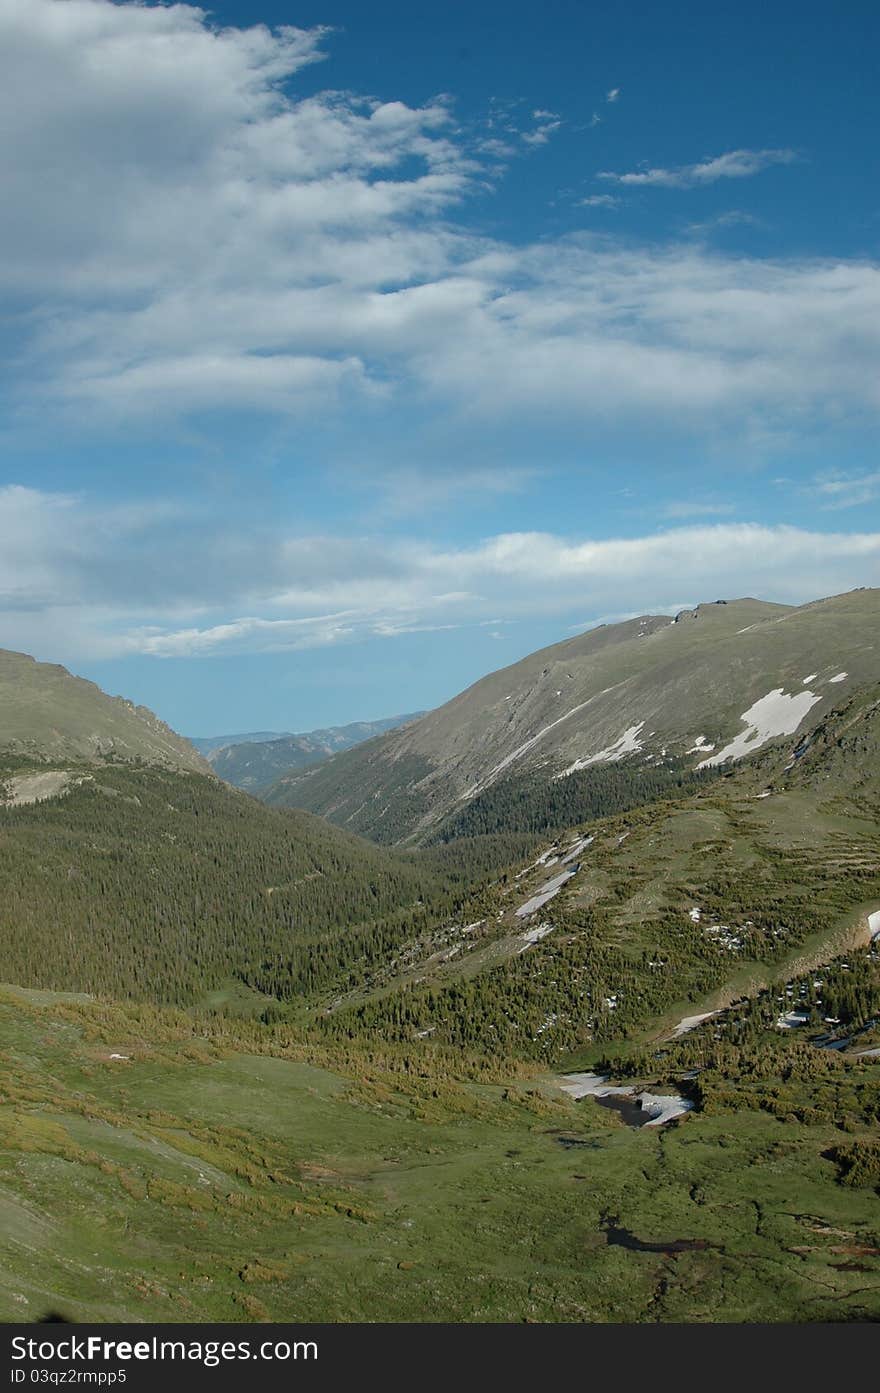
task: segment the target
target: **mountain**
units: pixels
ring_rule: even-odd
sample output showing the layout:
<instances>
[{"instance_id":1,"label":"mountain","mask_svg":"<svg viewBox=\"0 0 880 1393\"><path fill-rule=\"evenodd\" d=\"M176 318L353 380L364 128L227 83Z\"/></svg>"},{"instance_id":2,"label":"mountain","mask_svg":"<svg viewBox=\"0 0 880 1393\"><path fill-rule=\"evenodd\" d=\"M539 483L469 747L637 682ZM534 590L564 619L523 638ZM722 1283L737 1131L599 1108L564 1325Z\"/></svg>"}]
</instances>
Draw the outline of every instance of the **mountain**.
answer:
<instances>
[{"instance_id":1,"label":"mountain","mask_svg":"<svg viewBox=\"0 0 880 1393\"><path fill-rule=\"evenodd\" d=\"M811 730L836 702L860 685L880 678L880 590L864 589L797 607L747 599L702 604L675 617L647 616L592 630L538 652L479 681L456 698L412 724L336 756L315 769L285 776L264 795L272 805L302 807L380 842L417 843L475 831L523 829L531 825L511 808L533 808L535 798L570 807L595 795L597 786L632 785L630 805L641 801L636 784L650 776L658 786L680 775L705 777L774 740ZM549 810L547 825L565 825L566 816Z\"/></svg>"},{"instance_id":2,"label":"mountain","mask_svg":"<svg viewBox=\"0 0 880 1393\"><path fill-rule=\"evenodd\" d=\"M99 761L107 759L138 761L171 769L211 773L208 765L187 740L178 735L148 709L119 697L110 697L94 684L71 674L62 666L40 662L25 654L0 649L0 754L17 755L41 761Z\"/></svg>"},{"instance_id":3,"label":"mountain","mask_svg":"<svg viewBox=\"0 0 880 1393\"><path fill-rule=\"evenodd\" d=\"M198 745L218 775L236 787L253 790L269 785L290 771L314 765L337 753L419 718L423 713L419 712L368 722L361 722L304 733L271 738L262 734L254 737L231 738L221 745L202 740Z\"/></svg>"},{"instance_id":4,"label":"mountain","mask_svg":"<svg viewBox=\"0 0 880 1393\"><path fill-rule=\"evenodd\" d=\"M681 1019L727 1007L734 1000L869 944L868 914L880 910L880 682L843 695L807 736L794 735L731 767L728 773L685 797L663 800L563 831L537 848L539 853L496 881L494 898L471 904L470 923L459 918L408 944L373 975L371 983L343 994L320 1024L333 1035L410 1041L426 1036L444 1047L558 1060L597 1046L646 1045ZM880 999L863 995L864 1020L874 1017ZM880 950L872 954L880 994ZM454 840L442 853L453 854L467 842Z\"/></svg>"},{"instance_id":5,"label":"mountain","mask_svg":"<svg viewBox=\"0 0 880 1393\"><path fill-rule=\"evenodd\" d=\"M574 1323L875 1322L880 1318L877 1109L880 955L869 939L880 905L880 683L846 684L808 733L793 732L688 794L564 831L457 905L428 907L427 866L464 850L467 838L420 853L389 853L302 814L275 812L212 778L165 769L90 762L67 796L0 810L0 976L18 984L0 987L1 1320L101 1322L569 1322ZM423 901L370 920L415 893Z\"/></svg>"},{"instance_id":6,"label":"mountain","mask_svg":"<svg viewBox=\"0 0 880 1393\"><path fill-rule=\"evenodd\" d=\"M292 732L275 731L271 732L262 731L207 737L187 737L197 751L207 757L215 752L233 745L247 743L259 743L287 738Z\"/></svg>"}]
</instances>

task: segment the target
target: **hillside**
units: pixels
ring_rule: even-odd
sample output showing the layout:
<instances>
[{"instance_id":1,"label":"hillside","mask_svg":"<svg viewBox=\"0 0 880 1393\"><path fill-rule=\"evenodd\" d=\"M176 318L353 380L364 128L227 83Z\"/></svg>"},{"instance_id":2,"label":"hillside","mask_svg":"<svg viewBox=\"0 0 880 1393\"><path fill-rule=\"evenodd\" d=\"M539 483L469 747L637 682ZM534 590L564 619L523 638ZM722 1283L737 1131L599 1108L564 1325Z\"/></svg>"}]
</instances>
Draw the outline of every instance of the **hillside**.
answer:
<instances>
[{"instance_id":1,"label":"hillside","mask_svg":"<svg viewBox=\"0 0 880 1393\"><path fill-rule=\"evenodd\" d=\"M304 813L275 812L208 776L118 765L72 767L59 795L0 807L0 979L63 990L99 992L169 1002L223 1002L227 989L263 1010L277 992L290 998L346 977L368 948L381 957L425 918L430 903L440 914L455 902L440 876ZM14 762L0 768L0 786L21 785L43 768ZM242 989L250 981L259 981L263 1000Z\"/></svg>"},{"instance_id":2,"label":"hillside","mask_svg":"<svg viewBox=\"0 0 880 1393\"><path fill-rule=\"evenodd\" d=\"M123 698L107 696L97 685L75 676L59 665L38 662L25 654L0 649L0 754L8 753L42 761L102 761L109 758L210 774L209 766L185 739L175 733L147 708L136 706Z\"/></svg>"},{"instance_id":3,"label":"hillside","mask_svg":"<svg viewBox=\"0 0 880 1393\"><path fill-rule=\"evenodd\" d=\"M272 810L220 781L192 747L151 714L57 667L4 651L0 656L0 979L41 987L266 1013L278 992L288 999L308 994L327 981L354 980L366 950L382 956L433 913L447 913L458 897L448 876L377 847L306 813Z\"/></svg>"},{"instance_id":4,"label":"hillside","mask_svg":"<svg viewBox=\"0 0 880 1393\"><path fill-rule=\"evenodd\" d=\"M0 1046L5 1064L0 1116L0 1319L287 1321L875 1321L880 1317L879 1152L876 1141L880 952L869 940L880 904L880 683L836 684L817 721L729 767L704 771L694 788L651 788L653 802L566 828L542 843L479 834L410 853L371 845L305 813L274 810L204 774L91 759L59 769L9 753L0 768L4 784L66 772L64 787L0 808L0 981ZM665 1126L614 1094L633 1091L677 1110Z\"/></svg>"},{"instance_id":5,"label":"hillside","mask_svg":"<svg viewBox=\"0 0 880 1393\"><path fill-rule=\"evenodd\" d=\"M867 940L867 911L880 908L880 683L841 700L807 742L796 739L747 761L700 791L567 830L513 874L502 876L491 910L443 926L409 943L371 982L337 998L321 1023L325 1033L411 1041L423 1035L448 1047L558 1061L613 1041L647 1039L676 1020L722 1004Z\"/></svg>"},{"instance_id":6,"label":"hillside","mask_svg":"<svg viewBox=\"0 0 880 1393\"><path fill-rule=\"evenodd\" d=\"M219 776L234 786L253 791L271 784L290 771L313 766L329 757L416 719L424 713L412 713L370 722L356 722L347 725L269 739L238 740L201 750ZM213 743L205 740L202 746Z\"/></svg>"},{"instance_id":7,"label":"hillside","mask_svg":"<svg viewBox=\"0 0 880 1393\"><path fill-rule=\"evenodd\" d=\"M497 805L523 801L516 782L531 779L569 803L579 786L589 791L597 771L620 771L624 780L647 770L675 777L723 766L778 739L810 730L847 693L880 677L880 590L861 590L795 608L749 599L701 605L674 618L650 616L588 631L485 678L443 706L410 725L337 756L315 769L283 778L264 794L271 804L303 807L383 843L426 842L441 836L452 819L457 820L456 835L474 830L524 830L525 823L497 813ZM550 818L564 826L564 811L551 812ZM469 809L477 807L474 827L468 826Z\"/></svg>"}]
</instances>

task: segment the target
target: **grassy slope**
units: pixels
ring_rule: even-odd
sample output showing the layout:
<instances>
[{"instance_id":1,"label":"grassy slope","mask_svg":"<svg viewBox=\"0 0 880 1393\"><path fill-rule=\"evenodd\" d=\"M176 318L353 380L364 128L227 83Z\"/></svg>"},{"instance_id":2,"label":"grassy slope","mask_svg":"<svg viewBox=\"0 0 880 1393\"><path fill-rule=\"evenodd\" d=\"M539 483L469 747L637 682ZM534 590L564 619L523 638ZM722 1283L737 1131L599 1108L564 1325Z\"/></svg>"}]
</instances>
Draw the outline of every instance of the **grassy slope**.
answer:
<instances>
[{"instance_id":1,"label":"grassy slope","mask_svg":"<svg viewBox=\"0 0 880 1393\"><path fill-rule=\"evenodd\" d=\"M520 1085L464 1084L387 1072L366 1059L286 1046L287 1059L225 1049L160 1019L15 992L0 1002L0 1034L7 1080L0 1109L0 1317L35 1320L52 1311L76 1320L340 1320L739 1321L876 1319L880 1314L876 1196L870 1187L843 1188L823 1151L869 1129L791 1123L770 1114L744 1092L738 1108L696 1115L664 1131L632 1131L594 1103L573 1104ZM610 1223L631 1231L643 1242L697 1241L695 1250L676 1253L630 1251L607 1243ZM876 1077L877 1066L837 1063L840 1080Z\"/></svg>"},{"instance_id":2,"label":"grassy slope","mask_svg":"<svg viewBox=\"0 0 880 1393\"><path fill-rule=\"evenodd\" d=\"M74 676L61 666L37 662L27 655L0 649L0 752L12 751L44 761L95 759L111 754L118 758L208 773L210 768L189 742L175 733L146 708L138 707L121 698L109 696L92 683Z\"/></svg>"}]
</instances>

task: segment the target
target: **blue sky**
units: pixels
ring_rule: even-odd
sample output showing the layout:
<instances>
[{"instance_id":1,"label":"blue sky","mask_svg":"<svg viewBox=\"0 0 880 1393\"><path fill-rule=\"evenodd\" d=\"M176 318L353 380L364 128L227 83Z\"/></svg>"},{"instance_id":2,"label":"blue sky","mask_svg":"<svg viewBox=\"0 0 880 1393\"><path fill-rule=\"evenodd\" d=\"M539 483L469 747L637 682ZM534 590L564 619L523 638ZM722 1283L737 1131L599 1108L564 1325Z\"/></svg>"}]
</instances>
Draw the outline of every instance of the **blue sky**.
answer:
<instances>
[{"instance_id":1,"label":"blue sky","mask_svg":"<svg viewBox=\"0 0 880 1393\"><path fill-rule=\"evenodd\" d=\"M508 3L492 0L416 6L390 1L151 6L91 0L0 0L0 144L5 202L0 238L0 644L53 660L150 706L185 733L313 727L433 705L492 669L594 623L744 593L797 603L880 579L880 295L875 4Z\"/></svg>"}]
</instances>

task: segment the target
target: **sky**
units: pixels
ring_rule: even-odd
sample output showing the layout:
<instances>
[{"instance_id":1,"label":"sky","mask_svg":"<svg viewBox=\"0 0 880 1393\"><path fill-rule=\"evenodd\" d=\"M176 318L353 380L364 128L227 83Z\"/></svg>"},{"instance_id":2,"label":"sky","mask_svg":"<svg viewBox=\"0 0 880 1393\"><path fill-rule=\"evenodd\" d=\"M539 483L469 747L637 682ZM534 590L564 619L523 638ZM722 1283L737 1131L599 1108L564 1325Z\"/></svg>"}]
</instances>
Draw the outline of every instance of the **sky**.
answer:
<instances>
[{"instance_id":1,"label":"sky","mask_svg":"<svg viewBox=\"0 0 880 1393\"><path fill-rule=\"evenodd\" d=\"M746 594L794 604L880 581L880 186L878 171L880 12L873 0L714 3L470 0L415 5L394 0L254 0L211 7L83 0L0 0L0 645L55 662L152 708L184 734L303 730L434 706L492 670L595 624Z\"/></svg>"}]
</instances>

